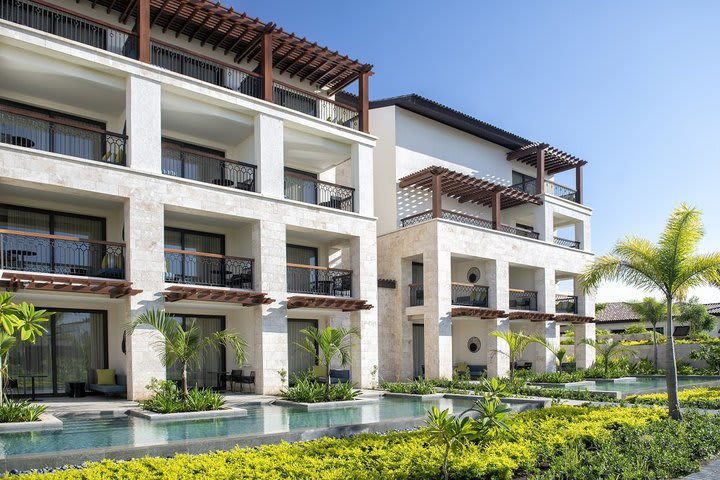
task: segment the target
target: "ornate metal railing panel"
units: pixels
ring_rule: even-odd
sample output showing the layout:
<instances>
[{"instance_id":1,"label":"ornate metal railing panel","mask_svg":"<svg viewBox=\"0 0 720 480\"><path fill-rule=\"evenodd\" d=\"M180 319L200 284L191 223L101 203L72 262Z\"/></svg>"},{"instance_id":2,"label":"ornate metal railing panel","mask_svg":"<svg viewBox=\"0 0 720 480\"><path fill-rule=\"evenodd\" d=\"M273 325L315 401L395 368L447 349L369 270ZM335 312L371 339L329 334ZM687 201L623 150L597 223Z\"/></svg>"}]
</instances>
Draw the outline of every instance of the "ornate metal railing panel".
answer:
<instances>
[{"instance_id":1,"label":"ornate metal railing panel","mask_svg":"<svg viewBox=\"0 0 720 480\"><path fill-rule=\"evenodd\" d=\"M275 81L273 84L273 103L307 114L326 121L357 130L359 129L359 116L357 108L334 101L330 99L304 92L286 84Z\"/></svg>"},{"instance_id":2,"label":"ornate metal railing panel","mask_svg":"<svg viewBox=\"0 0 720 480\"><path fill-rule=\"evenodd\" d=\"M485 307L488 307L489 287L466 283L453 282L451 285L452 299L452 304L460 306Z\"/></svg>"},{"instance_id":3,"label":"ornate metal railing panel","mask_svg":"<svg viewBox=\"0 0 720 480\"><path fill-rule=\"evenodd\" d=\"M426 211L401 219L400 221L401 227L405 227L426 222L433 219L432 211Z\"/></svg>"},{"instance_id":4,"label":"ornate metal railing panel","mask_svg":"<svg viewBox=\"0 0 720 480\"><path fill-rule=\"evenodd\" d=\"M462 223L481 227L491 229L493 228L493 223L492 221L477 217L457 212L453 212L444 210L442 212L442 218L446 220L454 221Z\"/></svg>"},{"instance_id":5,"label":"ornate metal railing panel","mask_svg":"<svg viewBox=\"0 0 720 480\"><path fill-rule=\"evenodd\" d=\"M66 10L58 6L53 6L40 1L0 0L0 18L45 32L131 58L137 58L137 37L132 33Z\"/></svg>"},{"instance_id":6,"label":"ornate metal railing panel","mask_svg":"<svg viewBox=\"0 0 720 480\"><path fill-rule=\"evenodd\" d=\"M555 308L556 306L556 313L577 314L577 296L567 295L556 295Z\"/></svg>"},{"instance_id":7,"label":"ornate metal railing panel","mask_svg":"<svg viewBox=\"0 0 720 480\"><path fill-rule=\"evenodd\" d=\"M256 166L180 146L172 143L164 142L162 148L162 172L167 175L182 177L212 184L226 186L248 191L255 191Z\"/></svg>"},{"instance_id":8,"label":"ornate metal railing panel","mask_svg":"<svg viewBox=\"0 0 720 480\"><path fill-rule=\"evenodd\" d=\"M4 143L91 160L120 165L126 165L126 136L106 131L99 128L62 118L55 118L39 112L29 111L0 104L0 143Z\"/></svg>"},{"instance_id":9,"label":"ornate metal railing panel","mask_svg":"<svg viewBox=\"0 0 720 480\"><path fill-rule=\"evenodd\" d=\"M421 283L417 283L415 284L409 284L409 296L410 294L409 302L409 306L424 306L424 285Z\"/></svg>"},{"instance_id":10,"label":"ornate metal railing panel","mask_svg":"<svg viewBox=\"0 0 720 480\"><path fill-rule=\"evenodd\" d=\"M545 180L545 193L571 201L578 203L578 192L572 188L550 181Z\"/></svg>"},{"instance_id":11,"label":"ornate metal railing panel","mask_svg":"<svg viewBox=\"0 0 720 480\"><path fill-rule=\"evenodd\" d=\"M537 182L535 178L531 180L527 180L523 182L511 185L511 188L527 193L531 195L537 195Z\"/></svg>"},{"instance_id":12,"label":"ornate metal railing panel","mask_svg":"<svg viewBox=\"0 0 720 480\"><path fill-rule=\"evenodd\" d=\"M526 237L526 238L539 239L539 233L534 231L524 229L510 226L506 225L501 225L500 230L504 232L514 234L514 235Z\"/></svg>"},{"instance_id":13,"label":"ornate metal railing panel","mask_svg":"<svg viewBox=\"0 0 720 480\"><path fill-rule=\"evenodd\" d=\"M287 264L287 284L288 292L297 293L334 296L337 297L352 297L352 271L350 270L311 266L295 264Z\"/></svg>"},{"instance_id":14,"label":"ornate metal railing panel","mask_svg":"<svg viewBox=\"0 0 720 480\"><path fill-rule=\"evenodd\" d=\"M121 243L92 240L71 237L6 230L0 230L0 269L14 270L28 272L121 279L125 278L124 264L125 246Z\"/></svg>"},{"instance_id":15,"label":"ornate metal railing panel","mask_svg":"<svg viewBox=\"0 0 720 480\"><path fill-rule=\"evenodd\" d=\"M571 248L578 249L580 248L580 242L575 240L568 239L560 237L554 237L554 242L555 244Z\"/></svg>"},{"instance_id":16,"label":"ornate metal railing panel","mask_svg":"<svg viewBox=\"0 0 720 480\"><path fill-rule=\"evenodd\" d=\"M311 177L306 176L289 172L285 172L284 183L285 198L289 199L317 205L324 206L350 212L354 211L354 190L353 188L317 180Z\"/></svg>"},{"instance_id":17,"label":"ornate metal railing panel","mask_svg":"<svg viewBox=\"0 0 720 480\"><path fill-rule=\"evenodd\" d=\"M512 310L516 310L537 311L537 292L533 291L517 290L510 290L509 295L509 308Z\"/></svg>"},{"instance_id":18,"label":"ornate metal railing panel","mask_svg":"<svg viewBox=\"0 0 720 480\"><path fill-rule=\"evenodd\" d=\"M253 266L254 262L252 259L188 251L183 250L165 249L165 281L171 283L186 284L244 289L253 289Z\"/></svg>"}]
</instances>

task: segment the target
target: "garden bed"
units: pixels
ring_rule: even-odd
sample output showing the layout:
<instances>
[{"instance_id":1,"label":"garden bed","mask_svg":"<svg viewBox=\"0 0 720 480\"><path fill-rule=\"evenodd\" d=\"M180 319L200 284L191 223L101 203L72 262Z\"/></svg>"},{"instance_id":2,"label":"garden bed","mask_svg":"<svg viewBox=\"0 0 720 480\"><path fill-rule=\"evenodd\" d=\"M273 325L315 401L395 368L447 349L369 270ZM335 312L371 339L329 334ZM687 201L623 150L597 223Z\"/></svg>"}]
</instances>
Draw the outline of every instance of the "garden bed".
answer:
<instances>
[{"instance_id":1,"label":"garden bed","mask_svg":"<svg viewBox=\"0 0 720 480\"><path fill-rule=\"evenodd\" d=\"M162 421L191 421L205 419L235 417L242 417L247 416L247 409L232 407L226 407L218 410L210 410L190 412L158 413L140 409L131 409L126 412L127 415L155 422Z\"/></svg>"},{"instance_id":2,"label":"garden bed","mask_svg":"<svg viewBox=\"0 0 720 480\"><path fill-rule=\"evenodd\" d=\"M308 402L298 402L282 399L275 400L272 404L280 406L295 408L307 411L348 408L363 405L377 403L379 397L365 397L347 400L307 403Z\"/></svg>"},{"instance_id":3,"label":"garden bed","mask_svg":"<svg viewBox=\"0 0 720 480\"><path fill-rule=\"evenodd\" d=\"M426 401L444 398L446 394L444 393L419 394L407 393L402 393L386 392L382 395L387 398L399 398L413 400L422 401Z\"/></svg>"},{"instance_id":4,"label":"garden bed","mask_svg":"<svg viewBox=\"0 0 720 480\"><path fill-rule=\"evenodd\" d=\"M12 422L0 423L0 434L9 433L29 432L34 431L55 431L63 429L63 422L55 416L47 413L42 413L38 421Z\"/></svg>"}]
</instances>

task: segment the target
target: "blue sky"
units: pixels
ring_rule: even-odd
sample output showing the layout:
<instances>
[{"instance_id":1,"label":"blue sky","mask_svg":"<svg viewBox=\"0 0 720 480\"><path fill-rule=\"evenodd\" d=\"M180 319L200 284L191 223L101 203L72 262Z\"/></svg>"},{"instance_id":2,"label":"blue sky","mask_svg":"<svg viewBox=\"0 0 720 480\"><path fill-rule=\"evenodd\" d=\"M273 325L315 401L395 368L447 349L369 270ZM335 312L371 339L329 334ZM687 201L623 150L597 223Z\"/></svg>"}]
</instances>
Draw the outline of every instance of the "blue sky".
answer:
<instances>
[{"instance_id":1,"label":"blue sky","mask_svg":"<svg viewBox=\"0 0 720 480\"><path fill-rule=\"evenodd\" d=\"M369 90L373 99L415 92L528 138L546 142L589 161L585 174L586 203L593 207L593 248L599 255L607 252L618 238L630 233L656 240L671 210L683 200L702 209L707 234L701 250L720 249L720 210L716 208L720 161L720 150L715 146L720 133L720 31L715 23L720 16L720 2L622 1L583 2L571 1L384 1L372 0L331 3L256 0L251 2L224 2L231 6L375 66ZM641 298L643 294L613 284L602 288L598 296L601 301ZM720 290L706 289L697 292L703 301L720 301Z\"/></svg>"}]
</instances>

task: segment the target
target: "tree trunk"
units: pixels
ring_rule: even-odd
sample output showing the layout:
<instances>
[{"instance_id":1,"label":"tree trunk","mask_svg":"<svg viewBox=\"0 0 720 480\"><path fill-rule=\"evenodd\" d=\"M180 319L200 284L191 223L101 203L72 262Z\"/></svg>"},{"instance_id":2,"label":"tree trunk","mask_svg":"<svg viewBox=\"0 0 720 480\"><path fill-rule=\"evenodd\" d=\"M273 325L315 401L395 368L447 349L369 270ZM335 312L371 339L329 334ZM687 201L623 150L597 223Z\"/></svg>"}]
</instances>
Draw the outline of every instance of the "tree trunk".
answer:
<instances>
[{"instance_id":1,"label":"tree trunk","mask_svg":"<svg viewBox=\"0 0 720 480\"><path fill-rule=\"evenodd\" d=\"M444 458L442 467L444 475L445 480L449 480L448 462L448 458L450 449L450 446L448 445L445 450Z\"/></svg>"},{"instance_id":2,"label":"tree trunk","mask_svg":"<svg viewBox=\"0 0 720 480\"><path fill-rule=\"evenodd\" d=\"M187 397L188 396L187 375L187 365L184 361L182 364L182 376L181 381L182 393L183 397Z\"/></svg>"},{"instance_id":3,"label":"tree trunk","mask_svg":"<svg viewBox=\"0 0 720 480\"><path fill-rule=\"evenodd\" d=\"M0 404L1 406L4 402L4 381L3 374L2 370L4 366L4 363L2 358L0 355Z\"/></svg>"},{"instance_id":4,"label":"tree trunk","mask_svg":"<svg viewBox=\"0 0 720 480\"><path fill-rule=\"evenodd\" d=\"M325 378L326 382L325 389L325 401L329 401L330 380L330 366L329 361L326 365L325 372Z\"/></svg>"},{"instance_id":5,"label":"tree trunk","mask_svg":"<svg viewBox=\"0 0 720 480\"><path fill-rule=\"evenodd\" d=\"M653 324L653 336L654 356L654 366L656 371L658 368L658 351L656 335L657 335L656 326L656 324Z\"/></svg>"},{"instance_id":6,"label":"tree trunk","mask_svg":"<svg viewBox=\"0 0 720 480\"><path fill-rule=\"evenodd\" d=\"M669 413L671 417L676 420L682 420L682 415L679 404L678 395L678 385L676 359L673 336L673 320L672 313L673 299L669 295L667 298L667 354L666 379L668 399Z\"/></svg>"}]
</instances>

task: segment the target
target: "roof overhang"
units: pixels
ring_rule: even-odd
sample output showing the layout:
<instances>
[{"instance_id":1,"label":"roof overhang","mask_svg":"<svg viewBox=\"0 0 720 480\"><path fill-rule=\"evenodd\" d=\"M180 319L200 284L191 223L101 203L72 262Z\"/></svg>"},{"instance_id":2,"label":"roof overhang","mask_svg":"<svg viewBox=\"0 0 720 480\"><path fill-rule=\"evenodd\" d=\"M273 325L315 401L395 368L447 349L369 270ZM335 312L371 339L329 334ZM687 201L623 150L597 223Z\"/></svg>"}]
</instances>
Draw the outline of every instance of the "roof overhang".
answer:
<instances>
[{"instance_id":1,"label":"roof overhang","mask_svg":"<svg viewBox=\"0 0 720 480\"><path fill-rule=\"evenodd\" d=\"M539 154L544 152L545 171L549 174L555 174L578 167L586 164L586 161L553 147L546 143L532 143L532 144L524 146L507 154L507 160L510 161L514 160L531 166L536 167Z\"/></svg>"},{"instance_id":2,"label":"roof overhang","mask_svg":"<svg viewBox=\"0 0 720 480\"><path fill-rule=\"evenodd\" d=\"M567 322L575 324L595 323L595 318L588 316L583 316L571 314L558 314L554 316L557 322Z\"/></svg>"},{"instance_id":3,"label":"roof overhang","mask_svg":"<svg viewBox=\"0 0 720 480\"><path fill-rule=\"evenodd\" d=\"M114 298L120 298L126 296L132 296L142 292L142 290L132 289L132 282L122 280L65 276L56 276L44 274L22 273L15 273L5 272L2 276L4 287L7 291L16 292L20 290L28 290L50 292L63 292L104 295Z\"/></svg>"},{"instance_id":4,"label":"roof overhang","mask_svg":"<svg viewBox=\"0 0 720 480\"><path fill-rule=\"evenodd\" d=\"M508 313L508 318L511 320L518 320L520 319L534 321L550 321L555 320L555 314L527 311L513 311Z\"/></svg>"},{"instance_id":5,"label":"roof overhang","mask_svg":"<svg viewBox=\"0 0 720 480\"><path fill-rule=\"evenodd\" d=\"M238 290L214 288L203 288L187 286L174 285L165 289L164 297L167 302L174 302L182 300L186 300L216 302L238 304L244 306L251 306L267 304L274 302L274 300L267 297L267 293L244 290Z\"/></svg>"},{"instance_id":6,"label":"roof overhang","mask_svg":"<svg viewBox=\"0 0 720 480\"><path fill-rule=\"evenodd\" d=\"M362 310L368 310L374 308L372 305L368 304L366 300L354 298L328 297L316 296L292 296L287 299L287 309L308 308L314 308L336 310L340 310L344 312L352 312Z\"/></svg>"},{"instance_id":7,"label":"roof overhang","mask_svg":"<svg viewBox=\"0 0 720 480\"><path fill-rule=\"evenodd\" d=\"M461 317L468 317L484 319L494 319L507 317L509 315L505 311L478 307L453 307L451 311L452 318Z\"/></svg>"}]
</instances>

